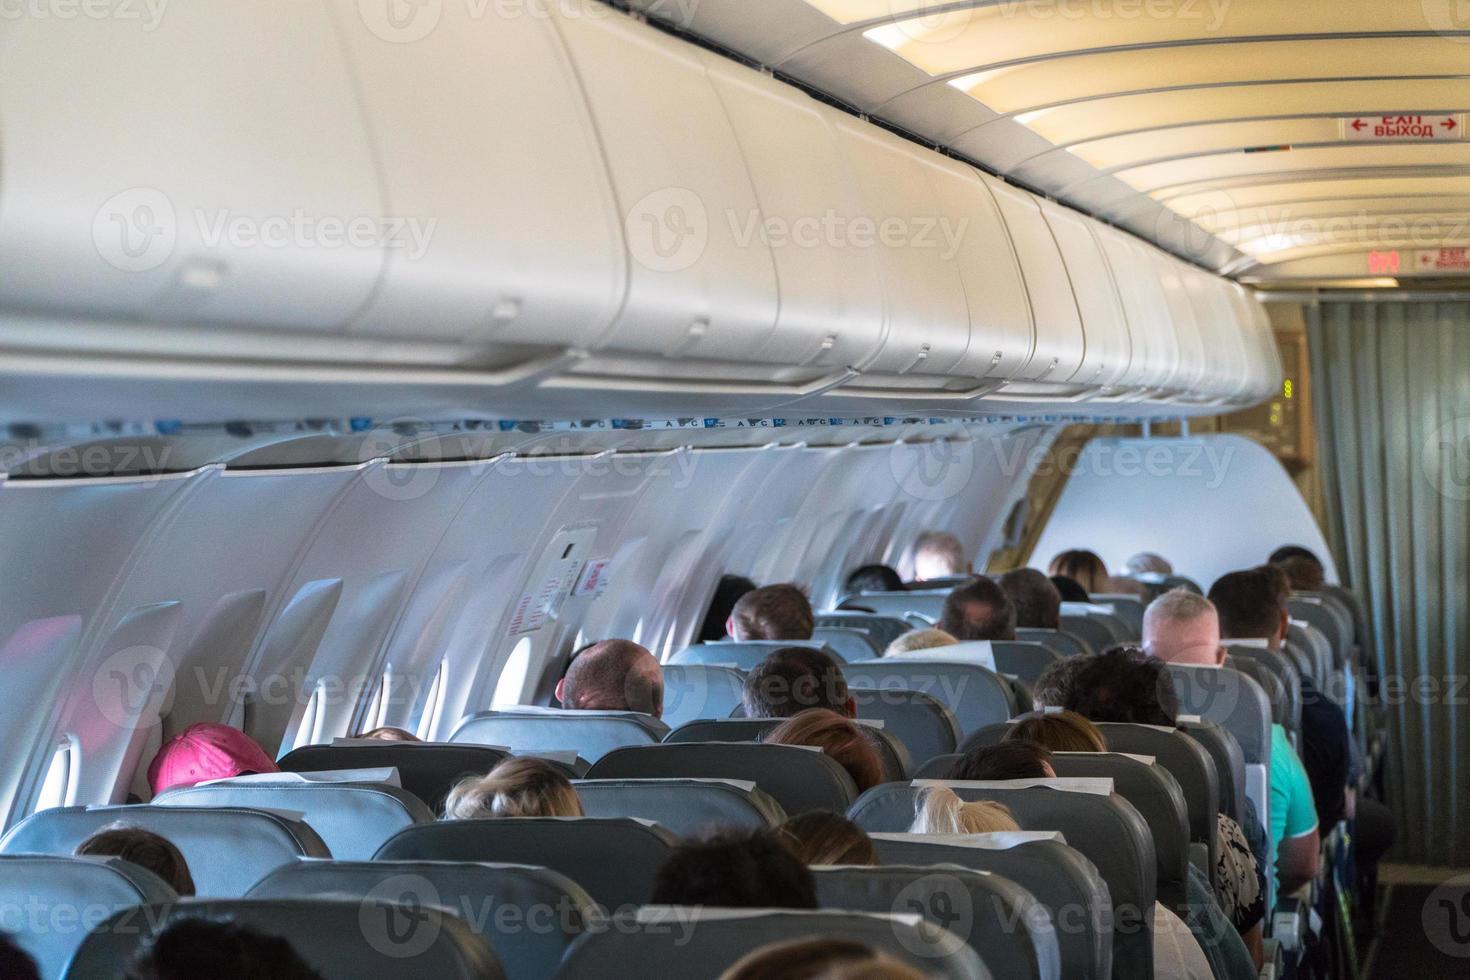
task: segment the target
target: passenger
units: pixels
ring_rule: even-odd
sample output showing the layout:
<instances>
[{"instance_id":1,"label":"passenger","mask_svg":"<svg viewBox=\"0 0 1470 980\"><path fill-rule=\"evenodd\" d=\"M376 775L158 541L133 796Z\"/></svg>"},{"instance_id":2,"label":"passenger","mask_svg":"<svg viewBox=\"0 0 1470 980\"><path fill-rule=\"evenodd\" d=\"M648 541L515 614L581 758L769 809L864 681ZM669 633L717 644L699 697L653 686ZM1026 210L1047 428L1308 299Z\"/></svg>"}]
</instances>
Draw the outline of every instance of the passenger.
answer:
<instances>
[{"instance_id":1,"label":"passenger","mask_svg":"<svg viewBox=\"0 0 1470 980\"><path fill-rule=\"evenodd\" d=\"M456 784L446 798L444 819L456 820L526 817L582 817L584 813L579 797L571 783L556 766L546 760L532 757L514 757L499 763L487 775L466 777Z\"/></svg>"},{"instance_id":2,"label":"passenger","mask_svg":"<svg viewBox=\"0 0 1470 980\"><path fill-rule=\"evenodd\" d=\"M992 746L974 748L967 752L954 764L946 778L950 780L977 781L995 781L1055 778L1056 774L1051 764L1051 754L1046 748L1031 742L1008 741Z\"/></svg>"},{"instance_id":3,"label":"passenger","mask_svg":"<svg viewBox=\"0 0 1470 980\"><path fill-rule=\"evenodd\" d=\"M784 941L763 946L747 954L722 974L718 980L851 980L922 980L923 974L854 940L820 937Z\"/></svg>"},{"instance_id":4,"label":"passenger","mask_svg":"<svg viewBox=\"0 0 1470 980\"><path fill-rule=\"evenodd\" d=\"M801 588L793 584L779 584L760 588L748 593L737 602L731 614L727 629L731 637L738 641L810 640L815 627L815 618L809 599Z\"/></svg>"},{"instance_id":5,"label":"passenger","mask_svg":"<svg viewBox=\"0 0 1470 980\"><path fill-rule=\"evenodd\" d=\"M955 589L945 599L937 627L962 641L1000 640L1015 640L1016 612L1005 591L991 579L979 577Z\"/></svg>"},{"instance_id":6,"label":"passenger","mask_svg":"<svg viewBox=\"0 0 1470 980\"><path fill-rule=\"evenodd\" d=\"M1096 723L1113 722L1175 727L1178 713L1178 699L1163 662L1149 657L1136 647L1116 647L1102 654L1085 659L1071 678L1071 690L1068 703L1060 705Z\"/></svg>"},{"instance_id":7,"label":"passenger","mask_svg":"<svg viewBox=\"0 0 1470 980\"><path fill-rule=\"evenodd\" d=\"M848 575L844 583L844 594L851 595L867 592L897 592L905 590L904 582L895 570L888 566L880 564L864 565Z\"/></svg>"},{"instance_id":8,"label":"passenger","mask_svg":"<svg viewBox=\"0 0 1470 980\"><path fill-rule=\"evenodd\" d=\"M1088 719L1075 712L1065 710L1024 715L1013 724L1004 741L1030 742L1043 747L1052 752L1088 752L1099 753L1108 751L1106 741L1100 729Z\"/></svg>"},{"instance_id":9,"label":"passenger","mask_svg":"<svg viewBox=\"0 0 1470 980\"><path fill-rule=\"evenodd\" d=\"M1044 669L1033 686L1032 694L1033 702L1038 710L1047 708L1062 709L1073 703L1076 696L1075 678L1092 658L1091 655L1078 655L1054 661Z\"/></svg>"},{"instance_id":10,"label":"passenger","mask_svg":"<svg viewBox=\"0 0 1470 980\"><path fill-rule=\"evenodd\" d=\"M809 708L791 717L767 733L763 739L764 743L818 747L848 771L860 793L885 781L883 763L870 735L861 727L846 717L826 708Z\"/></svg>"},{"instance_id":11,"label":"passenger","mask_svg":"<svg viewBox=\"0 0 1470 980\"><path fill-rule=\"evenodd\" d=\"M742 833L725 833L703 840L687 841L676 847L658 870L651 900L652 905L705 906L728 908L762 908L817 909L815 882L807 866L797 859L774 832L764 830Z\"/></svg>"},{"instance_id":12,"label":"passenger","mask_svg":"<svg viewBox=\"0 0 1470 980\"><path fill-rule=\"evenodd\" d=\"M392 742L418 742L422 741L417 736L401 728L384 726L376 728L357 736L358 739L373 740Z\"/></svg>"},{"instance_id":13,"label":"passenger","mask_svg":"<svg viewBox=\"0 0 1470 980\"><path fill-rule=\"evenodd\" d=\"M1279 548L1268 557L1268 564L1280 564L1291 558L1303 558L1309 560L1322 568L1322 563L1314 552L1304 547L1296 545L1287 545Z\"/></svg>"},{"instance_id":14,"label":"passenger","mask_svg":"<svg viewBox=\"0 0 1470 980\"><path fill-rule=\"evenodd\" d=\"M959 642L954 636L940 629L934 628L923 628L909 631L894 639L885 650L883 656L888 657L923 650L953 645Z\"/></svg>"},{"instance_id":15,"label":"passenger","mask_svg":"<svg viewBox=\"0 0 1470 980\"><path fill-rule=\"evenodd\" d=\"M185 897L196 895L195 885L186 861L179 849L169 840L153 832L121 822L116 822L95 832L79 844L73 853L79 857L116 857L153 873L170 886L177 895Z\"/></svg>"},{"instance_id":16,"label":"passenger","mask_svg":"<svg viewBox=\"0 0 1470 980\"><path fill-rule=\"evenodd\" d=\"M949 787L937 786L924 791L917 804L915 819L909 829L909 833L920 834L953 835L1020 831L1020 827L1007 806L995 801L964 801Z\"/></svg>"},{"instance_id":17,"label":"passenger","mask_svg":"<svg viewBox=\"0 0 1470 980\"><path fill-rule=\"evenodd\" d=\"M925 532L916 541L913 559L915 581L920 583L928 581L968 576L972 574L972 564L966 559L964 546L958 538L946 532Z\"/></svg>"},{"instance_id":18,"label":"passenger","mask_svg":"<svg viewBox=\"0 0 1470 980\"><path fill-rule=\"evenodd\" d=\"M1069 576L1052 574L1049 578L1064 603L1089 602L1090 597L1086 589L1078 582Z\"/></svg>"},{"instance_id":19,"label":"passenger","mask_svg":"<svg viewBox=\"0 0 1470 980\"><path fill-rule=\"evenodd\" d=\"M190 786L200 782L258 773L278 773L279 768L266 752L252 739L241 730L219 724L203 722L191 725L165 742L160 748L148 768L148 780L155 796L171 788Z\"/></svg>"},{"instance_id":20,"label":"passenger","mask_svg":"<svg viewBox=\"0 0 1470 980\"><path fill-rule=\"evenodd\" d=\"M1332 828L1346 816L1351 757L1350 737L1343 711L1320 693L1310 677L1301 676L1301 707L1300 755L1311 782L1319 827ZM1289 623L1287 604L1289 589L1285 574L1277 566L1264 566L1250 570L1227 574L1214 583L1208 595L1218 614L1220 637L1231 644L1261 648L1280 656Z\"/></svg>"},{"instance_id":21,"label":"passenger","mask_svg":"<svg viewBox=\"0 0 1470 980\"><path fill-rule=\"evenodd\" d=\"M1325 587L1324 571L1320 563L1315 560L1299 556L1294 556L1272 564L1284 573L1293 592L1321 592Z\"/></svg>"},{"instance_id":22,"label":"passenger","mask_svg":"<svg viewBox=\"0 0 1470 980\"><path fill-rule=\"evenodd\" d=\"M1174 569L1166 559L1154 553L1142 552L1129 558L1125 565L1126 572L1129 577L1146 582L1161 582L1166 578L1174 574Z\"/></svg>"},{"instance_id":23,"label":"passenger","mask_svg":"<svg viewBox=\"0 0 1470 980\"><path fill-rule=\"evenodd\" d=\"M310 966L285 939L260 932L243 925L193 916L173 920L149 941L128 966L125 975L126 980L284 980L321 980L321 975Z\"/></svg>"},{"instance_id":24,"label":"passenger","mask_svg":"<svg viewBox=\"0 0 1470 980\"><path fill-rule=\"evenodd\" d=\"M1007 572L999 578L998 584L1010 600L1015 612L1015 626L1019 628L1060 630L1060 608L1062 600L1061 594L1049 578L1039 571L1028 567Z\"/></svg>"},{"instance_id":25,"label":"passenger","mask_svg":"<svg viewBox=\"0 0 1470 980\"><path fill-rule=\"evenodd\" d=\"M661 666L647 649L631 641L614 639L591 644L575 654L564 677L556 684L555 695L563 707L577 710L632 711L658 717L662 714L664 686Z\"/></svg>"},{"instance_id":26,"label":"passenger","mask_svg":"<svg viewBox=\"0 0 1470 980\"><path fill-rule=\"evenodd\" d=\"M741 701L746 718L789 718L810 708L826 708L848 718L856 718L856 704L838 664L824 651L805 647L787 647L775 651L746 676Z\"/></svg>"},{"instance_id":27,"label":"passenger","mask_svg":"<svg viewBox=\"0 0 1470 980\"><path fill-rule=\"evenodd\" d=\"M1105 563L1096 553L1086 550L1072 550L1062 552L1053 558L1047 574L1068 577L1078 583L1088 595L1103 594L1111 591L1113 583Z\"/></svg>"},{"instance_id":28,"label":"passenger","mask_svg":"<svg viewBox=\"0 0 1470 980\"><path fill-rule=\"evenodd\" d=\"M0 932L0 976L8 980L40 980L39 970L31 956L17 945L6 932Z\"/></svg>"},{"instance_id":29,"label":"passenger","mask_svg":"<svg viewBox=\"0 0 1470 980\"><path fill-rule=\"evenodd\" d=\"M716 642L727 638L727 624L737 602L746 594L756 589L755 583L744 576L726 574L721 577L716 587L697 638L700 643Z\"/></svg>"},{"instance_id":30,"label":"passenger","mask_svg":"<svg viewBox=\"0 0 1470 980\"><path fill-rule=\"evenodd\" d=\"M808 866L875 866L880 863L871 838L853 822L835 813L824 811L811 811L786 820L778 829L783 841L800 861Z\"/></svg>"}]
</instances>

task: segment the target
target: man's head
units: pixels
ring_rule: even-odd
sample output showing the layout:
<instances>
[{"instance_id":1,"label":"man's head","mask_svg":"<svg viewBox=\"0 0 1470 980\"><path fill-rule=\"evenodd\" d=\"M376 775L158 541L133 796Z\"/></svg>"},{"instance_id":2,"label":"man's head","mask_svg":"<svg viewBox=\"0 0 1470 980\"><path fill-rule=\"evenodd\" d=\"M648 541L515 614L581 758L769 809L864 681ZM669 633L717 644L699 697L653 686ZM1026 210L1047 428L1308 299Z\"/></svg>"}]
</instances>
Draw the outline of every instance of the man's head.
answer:
<instances>
[{"instance_id":1,"label":"man's head","mask_svg":"<svg viewBox=\"0 0 1470 980\"><path fill-rule=\"evenodd\" d=\"M684 842L671 853L657 872L651 905L705 906L733 908L769 908L816 909L815 881L809 870L773 832L764 830L744 833L725 833L705 840Z\"/></svg>"},{"instance_id":2,"label":"man's head","mask_svg":"<svg viewBox=\"0 0 1470 980\"><path fill-rule=\"evenodd\" d=\"M1218 611L1221 635L1225 640L1246 639L1262 639L1268 641L1272 649L1278 649L1288 629L1287 601L1289 590L1284 573L1278 568L1269 565L1230 573L1216 581L1209 591L1209 598Z\"/></svg>"},{"instance_id":3,"label":"man's head","mask_svg":"<svg viewBox=\"0 0 1470 980\"><path fill-rule=\"evenodd\" d=\"M1313 562L1322 568L1322 563L1315 553L1305 547L1294 545L1286 545L1273 552L1268 559L1268 564L1279 564L1291 558L1303 558Z\"/></svg>"},{"instance_id":4,"label":"man's head","mask_svg":"<svg viewBox=\"0 0 1470 980\"><path fill-rule=\"evenodd\" d=\"M872 564L859 567L848 575L844 583L844 592L849 595L863 593L904 591L905 587L902 579L895 570L888 566L880 564Z\"/></svg>"},{"instance_id":5,"label":"man's head","mask_svg":"<svg viewBox=\"0 0 1470 980\"><path fill-rule=\"evenodd\" d=\"M1033 742L1017 741L1007 741L994 745L972 749L955 762L947 778L953 780L993 781L1025 779L1054 778L1055 772L1051 764L1051 754L1049 750Z\"/></svg>"},{"instance_id":6,"label":"man's head","mask_svg":"<svg viewBox=\"0 0 1470 980\"><path fill-rule=\"evenodd\" d=\"M1127 575L1144 581L1156 581L1173 574L1172 564L1158 554L1150 552L1141 552L1130 557L1127 561L1125 567Z\"/></svg>"},{"instance_id":7,"label":"man's head","mask_svg":"<svg viewBox=\"0 0 1470 980\"><path fill-rule=\"evenodd\" d=\"M1091 658L1090 655L1077 655L1054 661L1044 669L1033 687L1033 700L1037 708L1053 708L1064 709L1075 700L1075 679Z\"/></svg>"},{"instance_id":8,"label":"man's head","mask_svg":"<svg viewBox=\"0 0 1470 980\"><path fill-rule=\"evenodd\" d=\"M971 563L966 559L964 546L956 536L945 532L926 532L920 536L915 545L914 559L914 576L917 581L924 581L962 576L971 574Z\"/></svg>"},{"instance_id":9,"label":"man's head","mask_svg":"<svg viewBox=\"0 0 1470 980\"><path fill-rule=\"evenodd\" d=\"M201 977L231 977L243 980L320 980L320 976L285 939L258 931L246 925L194 916L172 918L165 928L153 937L128 965L125 974L127 980L196 980Z\"/></svg>"},{"instance_id":10,"label":"man's head","mask_svg":"<svg viewBox=\"0 0 1470 980\"><path fill-rule=\"evenodd\" d=\"M1325 586L1324 571L1320 563L1313 559L1300 556L1293 556L1279 562L1272 563L1273 567L1279 568L1285 575L1293 591L1304 592L1321 592Z\"/></svg>"},{"instance_id":11,"label":"man's head","mask_svg":"<svg viewBox=\"0 0 1470 980\"><path fill-rule=\"evenodd\" d=\"M832 658L821 650L804 647L787 647L774 652L748 674L744 685L742 701L745 715L751 718L789 718L809 708L827 708L847 718L856 718L856 706L840 668Z\"/></svg>"},{"instance_id":12,"label":"man's head","mask_svg":"<svg viewBox=\"0 0 1470 980\"><path fill-rule=\"evenodd\" d=\"M1011 640L1015 639L1016 611L1004 590L992 580L981 577L957 588L946 597L938 627L961 641L994 640Z\"/></svg>"},{"instance_id":13,"label":"man's head","mask_svg":"<svg viewBox=\"0 0 1470 980\"><path fill-rule=\"evenodd\" d=\"M807 640L811 638L815 625L814 613L805 592L795 584L779 584L756 589L744 595L735 605L728 626L728 633L737 641Z\"/></svg>"},{"instance_id":14,"label":"man's head","mask_svg":"<svg viewBox=\"0 0 1470 980\"><path fill-rule=\"evenodd\" d=\"M1071 702L1062 706L1096 723L1114 722L1174 727L1179 710L1178 699L1164 661L1148 656L1140 649L1129 647L1119 647L1087 659L1075 677Z\"/></svg>"},{"instance_id":15,"label":"man's head","mask_svg":"<svg viewBox=\"0 0 1470 980\"><path fill-rule=\"evenodd\" d=\"M563 707L580 710L609 710L642 712L656 717L661 715L663 704L663 679L660 664L645 647L627 640L608 640L593 644L577 654L556 689L556 695Z\"/></svg>"},{"instance_id":16,"label":"man's head","mask_svg":"<svg viewBox=\"0 0 1470 980\"><path fill-rule=\"evenodd\" d=\"M77 856L116 857L152 872L169 885L179 896L194 896L195 885L186 861L176 845L166 838L145 829L116 822L94 833L79 844L74 852Z\"/></svg>"},{"instance_id":17,"label":"man's head","mask_svg":"<svg viewBox=\"0 0 1470 980\"><path fill-rule=\"evenodd\" d=\"M1193 665L1219 666L1226 656L1220 641L1220 627L1215 608L1209 600L1184 589L1173 589L1149 604L1144 614L1142 645L1148 654L1170 663Z\"/></svg>"},{"instance_id":18,"label":"man's head","mask_svg":"<svg viewBox=\"0 0 1470 980\"><path fill-rule=\"evenodd\" d=\"M1062 598L1056 587L1045 574L1035 569L1023 568L1007 572L999 578L999 586L1011 601L1015 611L1015 627L1054 630L1060 630L1060 609Z\"/></svg>"}]
</instances>

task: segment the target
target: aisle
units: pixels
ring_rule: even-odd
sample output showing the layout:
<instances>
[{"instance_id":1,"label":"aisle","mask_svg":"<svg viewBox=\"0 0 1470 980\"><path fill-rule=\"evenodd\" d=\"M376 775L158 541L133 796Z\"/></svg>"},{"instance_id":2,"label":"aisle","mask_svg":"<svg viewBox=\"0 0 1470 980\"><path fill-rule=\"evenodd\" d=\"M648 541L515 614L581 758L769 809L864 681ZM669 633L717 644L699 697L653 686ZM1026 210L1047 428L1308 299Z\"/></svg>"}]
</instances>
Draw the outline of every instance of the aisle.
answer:
<instances>
[{"instance_id":1,"label":"aisle","mask_svg":"<svg viewBox=\"0 0 1470 980\"><path fill-rule=\"evenodd\" d=\"M1367 965L1368 980L1438 980L1442 978L1470 978L1470 878L1462 877L1440 886L1421 884L1395 884L1387 887L1383 900L1385 908L1383 921Z\"/></svg>"}]
</instances>

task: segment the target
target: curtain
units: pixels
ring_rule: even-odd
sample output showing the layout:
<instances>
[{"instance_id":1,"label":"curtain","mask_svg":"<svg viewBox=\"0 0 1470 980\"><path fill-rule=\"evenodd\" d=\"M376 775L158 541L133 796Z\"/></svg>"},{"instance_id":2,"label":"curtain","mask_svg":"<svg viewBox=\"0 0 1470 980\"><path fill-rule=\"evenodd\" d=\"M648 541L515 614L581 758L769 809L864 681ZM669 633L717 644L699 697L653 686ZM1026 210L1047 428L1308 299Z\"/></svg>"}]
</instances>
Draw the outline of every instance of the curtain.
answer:
<instances>
[{"instance_id":1,"label":"curtain","mask_svg":"<svg viewBox=\"0 0 1470 980\"><path fill-rule=\"evenodd\" d=\"M1328 534L1343 579L1366 603L1384 690L1389 800L1399 819L1398 857L1409 862L1464 866L1470 857L1470 694L1465 643L1470 631L1467 562L1470 535L1470 302L1326 302L1307 311L1314 405Z\"/></svg>"}]
</instances>

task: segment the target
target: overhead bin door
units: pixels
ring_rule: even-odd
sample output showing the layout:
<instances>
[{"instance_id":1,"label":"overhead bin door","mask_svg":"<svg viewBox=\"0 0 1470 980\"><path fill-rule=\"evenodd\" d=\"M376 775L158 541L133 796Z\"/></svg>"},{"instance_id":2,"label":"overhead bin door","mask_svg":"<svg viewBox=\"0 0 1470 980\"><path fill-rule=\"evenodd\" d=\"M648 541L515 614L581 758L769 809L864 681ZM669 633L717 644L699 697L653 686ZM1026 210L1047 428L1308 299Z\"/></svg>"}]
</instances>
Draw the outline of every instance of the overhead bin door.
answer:
<instances>
[{"instance_id":1,"label":"overhead bin door","mask_svg":"<svg viewBox=\"0 0 1470 980\"><path fill-rule=\"evenodd\" d=\"M1207 368L1206 354L1193 308L1188 296L1182 273L1183 264L1157 249L1145 246L1162 285L1179 351L1179 358L1174 372L1165 385L1174 393L1190 396L1199 394L1203 386Z\"/></svg>"},{"instance_id":2,"label":"overhead bin door","mask_svg":"<svg viewBox=\"0 0 1470 980\"><path fill-rule=\"evenodd\" d=\"M772 253L758 235L747 242L738 235L743 221L760 211L735 133L707 74L699 49L588 1L586 5L554 4L555 21L570 52L603 147L630 256L627 304L603 344L612 350L695 358L747 358L768 345L776 325L777 289ZM520 85L497 93L503 98L520 98Z\"/></svg>"},{"instance_id":3,"label":"overhead bin door","mask_svg":"<svg viewBox=\"0 0 1470 980\"><path fill-rule=\"evenodd\" d=\"M1121 301L1110 270L1089 225L1095 223L1074 211L1043 201L1041 209L1065 262L1084 330L1084 359L1073 381L1107 389L1114 387L1128 371L1131 355L1131 340Z\"/></svg>"},{"instance_id":4,"label":"overhead bin door","mask_svg":"<svg viewBox=\"0 0 1470 980\"><path fill-rule=\"evenodd\" d=\"M180 4L150 22L152 7L138 4L138 23L122 25L116 17L8 17L0 33L0 61L11 84L0 86L4 163L0 184L0 308L158 322L230 322L262 327L337 329L367 300L383 267L381 194L347 67L326 6L297 0L259 0L251 3Z\"/></svg>"},{"instance_id":5,"label":"overhead bin door","mask_svg":"<svg viewBox=\"0 0 1470 980\"><path fill-rule=\"evenodd\" d=\"M1196 268L1185 266L1182 270L1187 293L1192 303L1204 348L1208 353L1208 367L1203 391L1228 398L1236 396L1248 382L1245 333L1250 326L1237 321L1233 305L1224 280Z\"/></svg>"},{"instance_id":6,"label":"overhead bin door","mask_svg":"<svg viewBox=\"0 0 1470 980\"><path fill-rule=\"evenodd\" d=\"M1229 283L1229 291L1236 313L1238 328L1246 339L1247 351L1247 383L1242 390L1241 398L1249 402L1276 394L1283 381L1282 368L1274 331L1264 306L1252 291L1236 283Z\"/></svg>"},{"instance_id":7,"label":"overhead bin door","mask_svg":"<svg viewBox=\"0 0 1470 980\"><path fill-rule=\"evenodd\" d=\"M861 190L866 222L843 233L849 240L847 247L869 250L876 256L884 297L887 330L885 343L876 358L863 367L870 372L894 374L944 374L960 362L969 347L969 317L963 289L954 262L956 224L942 211L930 184L928 152L864 121L830 109L847 162Z\"/></svg>"},{"instance_id":8,"label":"overhead bin door","mask_svg":"<svg viewBox=\"0 0 1470 980\"><path fill-rule=\"evenodd\" d=\"M391 22L360 15L358 0L334 0L362 90L361 110L368 117L394 212L433 224L421 249L391 249L383 288L355 324L358 331L451 340L569 346L590 344L607 330L622 300L626 274L619 217L591 122L569 60L553 24L545 16L476 17L470 4L447 4L415 17L433 25L424 36L397 34Z\"/></svg>"},{"instance_id":9,"label":"overhead bin door","mask_svg":"<svg viewBox=\"0 0 1470 980\"><path fill-rule=\"evenodd\" d=\"M738 217L740 237L769 243L780 289L776 331L765 348L750 352L754 358L781 363L844 367L865 362L877 352L883 337L883 300L878 271L878 257L871 248L854 248L835 233L863 214L856 182L843 160L835 132L823 107L797 89L712 54L704 55L710 77L733 123L754 187L760 211Z\"/></svg>"},{"instance_id":10,"label":"overhead bin door","mask_svg":"<svg viewBox=\"0 0 1470 980\"><path fill-rule=\"evenodd\" d=\"M959 247L954 259L964 289L970 325L970 344L966 356L953 373L967 377L1006 379L1015 377L1026 367L1035 340L1030 305L1021 271L1004 222L991 195L981 183L977 170L965 164L937 155L928 171L941 212L950 220Z\"/></svg>"},{"instance_id":11,"label":"overhead bin door","mask_svg":"<svg viewBox=\"0 0 1470 980\"><path fill-rule=\"evenodd\" d=\"M1100 224L1094 230L1110 267L1122 301L1130 334L1132 355L1128 372L1120 381L1121 385L1147 390L1160 390L1175 372L1179 355L1178 343L1163 285L1157 274L1149 251L1134 237Z\"/></svg>"},{"instance_id":12,"label":"overhead bin door","mask_svg":"<svg viewBox=\"0 0 1470 980\"><path fill-rule=\"evenodd\" d=\"M1021 379L1061 383L1074 380L1081 365L1084 352L1084 337L1080 315L1065 264L1052 233L1033 196L987 175L982 175L984 183L993 194L1005 222L1021 266L1033 314L1036 342L1032 358L1021 375Z\"/></svg>"}]
</instances>

